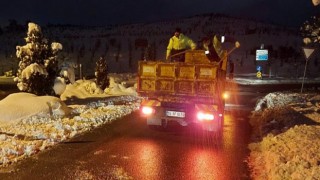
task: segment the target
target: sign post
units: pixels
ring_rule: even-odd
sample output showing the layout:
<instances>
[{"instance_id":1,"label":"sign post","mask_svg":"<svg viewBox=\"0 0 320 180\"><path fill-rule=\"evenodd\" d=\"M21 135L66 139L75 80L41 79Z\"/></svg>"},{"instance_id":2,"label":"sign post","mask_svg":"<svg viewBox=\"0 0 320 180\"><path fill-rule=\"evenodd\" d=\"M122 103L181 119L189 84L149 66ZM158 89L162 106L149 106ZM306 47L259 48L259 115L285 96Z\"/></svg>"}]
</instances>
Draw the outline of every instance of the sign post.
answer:
<instances>
[{"instance_id":1,"label":"sign post","mask_svg":"<svg viewBox=\"0 0 320 180\"><path fill-rule=\"evenodd\" d=\"M262 67L261 66L257 66L256 69L257 71L256 76L258 79L262 79Z\"/></svg>"},{"instance_id":2,"label":"sign post","mask_svg":"<svg viewBox=\"0 0 320 180\"><path fill-rule=\"evenodd\" d=\"M306 60L305 66L303 79L301 89L301 93L303 92L303 88L305 76L306 75L307 63L309 58L314 51L316 49L310 48L303 48L303 50Z\"/></svg>"},{"instance_id":3,"label":"sign post","mask_svg":"<svg viewBox=\"0 0 320 180\"><path fill-rule=\"evenodd\" d=\"M263 49L264 47L263 43L261 46L261 49L257 49L256 52L256 61L265 61L265 63L268 59L268 51L267 49ZM258 79L262 79L262 68L259 64L256 69L257 71L256 76Z\"/></svg>"}]
</instances>

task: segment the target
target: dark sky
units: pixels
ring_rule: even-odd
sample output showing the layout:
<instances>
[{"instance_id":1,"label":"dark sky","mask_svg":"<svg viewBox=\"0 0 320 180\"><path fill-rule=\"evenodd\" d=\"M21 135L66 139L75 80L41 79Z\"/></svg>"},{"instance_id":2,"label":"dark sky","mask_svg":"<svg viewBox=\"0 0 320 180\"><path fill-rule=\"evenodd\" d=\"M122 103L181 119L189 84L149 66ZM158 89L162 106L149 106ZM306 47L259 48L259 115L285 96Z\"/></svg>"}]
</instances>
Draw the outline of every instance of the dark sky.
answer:
<instances>
[{"instance_id":1,"label":"dark sky","mask_svg":"<svg viewBox=\"0 0 320 180\"><path fill-rule=\"evenodd\" d=\"M29 20L42 25L49 23L56 24L95 25L121 24L147 22L152 22L162 20L168 20L183 17L191 16L206 13L221 13L237 17L243 17L252 18L289 26L301 26L304 21L310 18L311 15L315 15L320 12L320 6L314 7L311 0L219 0L221 1L213 0L22 0L2 0L0 4L0 22L3 26L11 19L18 20L19 23L23 23Z\"/></svg>"}]
</instances>

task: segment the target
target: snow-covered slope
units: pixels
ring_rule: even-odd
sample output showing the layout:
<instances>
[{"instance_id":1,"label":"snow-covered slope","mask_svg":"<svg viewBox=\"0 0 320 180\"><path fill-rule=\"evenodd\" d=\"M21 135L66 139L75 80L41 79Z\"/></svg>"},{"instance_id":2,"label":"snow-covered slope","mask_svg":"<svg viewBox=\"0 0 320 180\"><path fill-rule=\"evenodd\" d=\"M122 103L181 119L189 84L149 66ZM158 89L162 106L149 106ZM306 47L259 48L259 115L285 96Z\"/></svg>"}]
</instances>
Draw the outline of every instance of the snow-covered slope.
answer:
<instances>
[{"instance_id":1,"label":"snow-covered slope","mask_svg":"<svg viewBox=\"0 0 320 180\"><path fill-rule=\"evenodd\" d=\"M256 73L256 65L261 65L264 74L275 76L284 76L293 78L303 76L305 61L301 48L303 44L298 29L291 29L270 24L266 24L250 20L225 16L218 14L205 14L182 19L167 21L157 22L146 24L132 24L117 26L98 27L51 25L42 28L46 37L52 40L63 43L63 55L67 61L72 61L78 64L82 64L82 69L78 68L76 73L79 77L80 70L84 76L92 76L94 72L95 63L101 56L105 56L110 68L110 72L120 73L131 72L137 72L137 61L144 58L148 48L148 53L151 59L160 60L165 58L165 53L169 38L173 35L173 32L176 27L181 27L184 33L201 46L200 40L205 36L216 34L230 36L240 41L241 47L232 53L229 59L235 63L235 74L252 73ZM6 32L0 36L0 74L12 69L16 69L15 45L23 45L23 37L25 37L25 32L16 33ZM316 52L308 62L307 75L309 77L319 76L318 72L320 68L318 64L320 53ZM270 51L269 62L255 62L255 50L261 47L262 44ZM225 48L230 49L234 45L226 42ZM271 63L270 68L267 63Z\"/></svg>"}]
</instances>

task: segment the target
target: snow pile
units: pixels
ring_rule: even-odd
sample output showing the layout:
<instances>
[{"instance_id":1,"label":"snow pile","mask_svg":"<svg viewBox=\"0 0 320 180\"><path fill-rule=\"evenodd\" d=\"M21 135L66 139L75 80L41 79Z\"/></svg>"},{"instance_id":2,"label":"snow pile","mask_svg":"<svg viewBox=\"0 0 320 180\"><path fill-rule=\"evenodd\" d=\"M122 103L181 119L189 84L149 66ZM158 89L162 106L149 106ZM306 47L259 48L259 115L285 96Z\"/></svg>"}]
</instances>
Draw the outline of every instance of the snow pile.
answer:
<instances>
[{"instance_id":1,"label":"snow pile","mask_svg":"<svg viewBox=\"0 0 320 180\"><path fill-rule=\"evenodd\" d=\"M256 106L255 111L265 110L263 109L268 108L282 107L293 102L304 102L305 100L305 98L298 93L292 93L278 92L274 92L276 93L271 93L267 95L258 102Z\"/></svg>"},{"instance_id":2,"label":"snow pile","mask_svg":"<svg viewBox=\"0 0 320 180\"><path fill-rule=\"evenodd\" d=\"M65 101L65 100L72 99L75 97L79 99L83 99L95 97L105 97L117 95L128 95L137 96L136 88L135 84L134 87L125 87L126 81L124 80L120 81L121 84L116 83L116 79L119 79L119 77L110 77L110 86L103 90L98 86L94 80L78 80L74 83L72 84L68 84L65 91L61 96L60 98Z\"/></svg>"},{"instance_id":3,"label":"snow pile","mask_svg":"<svg viewBox=\"0 0 320 180\"><path fill-rule=\"evenodd\" d=\"M112 94L116 95L120 93L122 94L124 93L129 95L133 95L137 96L136 88L137 88L135 83L133 87L130 87L126 88L127 83L126 81L122 81L120 84L116 83L116 81L117 79L113 77L110 77L110 83L109 87L104 90L104 92L108 94Z\"/></svg>"},{"instance_id":4,"label":"snow pile","mask_svg":"<svg viewBox=\"0 0 320 180\"><path fill-rule=\"evenodd\" d=\"M320 179L320 130L320 97L319 93L308 93L304 94L292 93L271 93L264 97L257 105L256 109L250 121L253 127L253 137L256 142L249 145L251 152L248 161L249 166L251 169L252 179ZM260 104L264 104L262 109Z\"/></svg>"},{"instance_id":5,"label":"snow pile","mask_svg":"<svg viewBox=\"0 0 320 180\"><path fill-rule=\"evenodd\" d=\"M141 99L133 94L134 87L125 88L122 84L113 83L113 87L109 87L110 92L114 92L116 95L106 93L102 90L98 88L94 81L88 80L79 80L73 84L69 84L61 99L52 96L38 96L27 93L15 93L8 96L4 99L0 101L0 166L5 166L43 150L60 142L65 141L77 135L127 115L138 109ZM73 99L71 101L63 101L62 99L67 100ZM81 101L86 98L88 101ZM114 87L118 90L117 92Z\"/></svg>"},{"instance_id":6,"label":"snow pile","mask_svg":"<svg viewBox=\"0 0 320 180\"><path fill-rule=\"evenodd\" d=\"M69 108L62 102L59 98L50 96L37 96L33 94L27 93L15 93L10 95L9 95L4 99L0 102L0 115L1 113L0 121L1 125L9 123L13 123L20 119L27 118L32 115L41 114L51 116L55 115L56 116L64 116L69 114L70 112Z\"/></svg>"},{"instance_id":7,"label":"snow pile","mask_svg":"<svg viewBox=\"0 0 320 180\"><path fill-rule=\"evenodd\" d=\"M76 105L72 106L71 115L62 117L50 116L43 116L39 114L23 119L13 125L1 127L0 142L0 164L5 165L14 162L43 150L60 142L70 139L76 135L90 130L101 125L112 121L128 114L138 109L139 103L135 103L139 98L132 96L119 96L96 102L90 103L86 105ZM117 105L112 105L119 101L124 104Z\"/></svg>"}]
</instances>

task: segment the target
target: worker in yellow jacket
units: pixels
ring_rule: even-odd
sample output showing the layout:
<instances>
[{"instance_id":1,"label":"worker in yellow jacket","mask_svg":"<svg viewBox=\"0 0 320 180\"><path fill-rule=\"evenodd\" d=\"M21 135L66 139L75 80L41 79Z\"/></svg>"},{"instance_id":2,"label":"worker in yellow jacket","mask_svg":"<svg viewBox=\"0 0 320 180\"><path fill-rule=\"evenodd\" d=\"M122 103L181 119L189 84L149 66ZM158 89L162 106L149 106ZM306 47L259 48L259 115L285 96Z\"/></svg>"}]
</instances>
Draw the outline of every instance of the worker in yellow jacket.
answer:
<instances>
[{"instance_id":1,"label":"worker in yellow jacket","mask_svg":"<svg viewBox=\"0 0 320 180\"><path fill-rule=\"evenodd\" d=\"M184 62L185 58L185 54L183 52L187 50L188 49L192 49L192 50L196 49L196 45L193 40L186 36L182 33L180 28L177 28L175 31L174 36L171 37L169 41L169 43L167 47L166 58L166 60L169 60L177 62Z\"/></svg>"}]
</instances>

